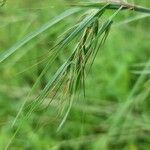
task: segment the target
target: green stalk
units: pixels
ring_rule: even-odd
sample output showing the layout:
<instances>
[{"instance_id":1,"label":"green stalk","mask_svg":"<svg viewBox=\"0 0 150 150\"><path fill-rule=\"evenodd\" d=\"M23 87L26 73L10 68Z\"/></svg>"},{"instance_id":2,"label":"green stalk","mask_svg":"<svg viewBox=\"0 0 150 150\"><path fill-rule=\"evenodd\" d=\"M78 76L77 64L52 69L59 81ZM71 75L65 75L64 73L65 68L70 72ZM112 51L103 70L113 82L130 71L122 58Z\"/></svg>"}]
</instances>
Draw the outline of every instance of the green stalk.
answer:
<instances>
[{"instance_id":1,"label":"green stalk","mask_svg":"<svg viewBox=\"0 0 150 150\"><path fill-rule=\"evenodd\" d=\"M146 13L150 13L150 8L148 8L140 6L127 3L112 2L109 2L110 3L109 4L106 9L120 9L118 8L122 7L122 10L132 10L137 12ZM102 7L108 3L108 2L98 2L94 3L93 2L91 3L85 3L76 5L76 6L83 7L87 7L98 8Z\"/></svg>"}]
</instances>

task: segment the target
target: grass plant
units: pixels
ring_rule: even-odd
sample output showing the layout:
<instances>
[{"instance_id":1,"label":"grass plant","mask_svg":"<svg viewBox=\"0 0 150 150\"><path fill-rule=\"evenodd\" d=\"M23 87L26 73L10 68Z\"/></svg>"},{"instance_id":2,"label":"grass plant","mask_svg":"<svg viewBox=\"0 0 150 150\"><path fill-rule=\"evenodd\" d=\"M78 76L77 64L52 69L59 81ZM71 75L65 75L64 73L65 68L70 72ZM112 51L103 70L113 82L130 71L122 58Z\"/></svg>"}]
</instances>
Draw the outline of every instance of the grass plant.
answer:
<instances>
[{"instance_id":1,"label":"grass plant","mask_svg":"<svg viewBox=\"0 0 150 150\"><path fill-rule=\"evenodd\" d=\"M50 28L51 28L64 19L74 14L80 14L81 16L79 21L74 25L65 31L60 37L58 41L48 52L46 58L48 62L38 77L26 99L22 105L17 115L12 124L13 129L17 123L17 121L20 122L14 134L5 148L8 149L16 135L19 131L20 127L24 121L29 119L33 112L35 112L40 109L41 105L45 104L45 100L48 96L50 99L46 108L51 104L53 100L58 99L62 105L64 102L66 105L66 110L63 105L60 110L60 114L64 116L60 122L57 131L60 131L66 120L70 111L73 106L74 100L77 96L82 91L83 95L86 96L85 85L85 80L95 60L99 50L101 49L105 42L111 30L114 25L116 15L119 15L121 11L126 10L128 11L144 13L144 15L128 19L120 23L121 25L130 22L140 19L144 17L148 17L150 13L150 9L148 8L126 3L112 1L108 2L94 2L80 3L72 5L74 7L64 12L58 16L49 21L38 29L27 35L21 40L0 54L0 64L4 63L6 59L7 59L30 41ZM120 132L122 128L120 124L125 124L131 114L134 105L138 96L135 98L136 94L144 83L150 83L147 81L147 77L149 74L149 60L136 82L129 94L126 101L118 107L115 116L114 114L110 116L111 124L110 128L108 130L107 135L103 139L102 149L106 149L110 142L115 139L115 135ZM62 64L53 76L50 75L49 79L45 86L30 104L27 103L30 96L36 91L40 81L44 78L43 77L49 70L54 61L58 58L62 51L66 51L65 50L67 46L74 42L75 40L76 42L70 55L66 61ZM149 85L143 94L143 101L148 98L150 90ZM113 13L104 19L103 18L105 14L108 10L112 10ZM126 131L124 126L121 132ZM126 117L123 115L126 114ZM121 129L118 126L120 125Z\"/></svg>"}]
</instances>

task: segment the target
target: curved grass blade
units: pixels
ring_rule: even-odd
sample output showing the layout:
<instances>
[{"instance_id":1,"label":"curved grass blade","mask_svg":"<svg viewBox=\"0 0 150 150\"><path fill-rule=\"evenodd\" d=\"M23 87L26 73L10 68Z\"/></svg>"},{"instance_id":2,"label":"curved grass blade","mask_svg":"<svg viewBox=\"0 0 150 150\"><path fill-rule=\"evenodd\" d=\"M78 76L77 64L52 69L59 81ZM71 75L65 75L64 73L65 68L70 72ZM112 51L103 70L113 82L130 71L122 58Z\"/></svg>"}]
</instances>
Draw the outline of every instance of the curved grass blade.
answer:
<instances>
[{"instance_id":1,"label":"curved grass blade","mask_svg":"<svg viewBox=\"0 0 150 150\"><path fill-rule=\"evenodd\" d=\"M42 26L31 33L27 35L22 39L15 44L11 47L2 53L0 55L0 63L4 61L6 59L11 55L16 52L16 51L27 43L34 38L43 32L52 27L59 22L65 18L71 15L80 11L82 9L77 8L74 8L67 10L58 16L53 18L53 19L48 22Z\"/></svg>"}]
</instances>

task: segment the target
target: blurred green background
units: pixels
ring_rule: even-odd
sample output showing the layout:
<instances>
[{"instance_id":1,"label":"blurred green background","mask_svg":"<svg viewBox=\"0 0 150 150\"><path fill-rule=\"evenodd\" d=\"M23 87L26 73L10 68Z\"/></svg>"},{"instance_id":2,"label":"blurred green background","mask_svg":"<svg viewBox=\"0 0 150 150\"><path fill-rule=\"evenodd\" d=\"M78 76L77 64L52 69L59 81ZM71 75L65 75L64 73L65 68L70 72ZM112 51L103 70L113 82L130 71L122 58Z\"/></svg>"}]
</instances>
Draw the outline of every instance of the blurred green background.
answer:
<instances>
[{"instance_id":1,"label":"blurred green background","mask_svg":"<svg viewBox=\"0 0 150 150\"><path fill-rule=\"evenodd\" d=\"M147 17L128 23L123 23L122 21L127 20L131 17L140 16L140 13L128 12L121 12L115 20L115 24L112 28L109 36L105 44L100 50L91 71L86 79L86 96L77 97L66 122L62 129L58 132L56 132L58 126L63 117L59 115L57 111L61 105L56 101L47 109L43 106L38 110L30 115L28 120L22 121L20 129L12 141L8 149L15 150L47 150L51 149L66 150L150 150L150 58L150 19ZM15 125L14 129L11 129L11 125L20 108L40 73L46 64L45 58L48 51L55 43L62 32L77 22L80 15L78 14L66 19L52 28L48 30L29 42L16 53L0 65L0 149L5 149L10 140L19 126ZM22 38L27 34L33 31L61 12L69 8L69 5L78 1L72 0L41 0L14 0L7 1L6 5L0 8L0 52L4 51ZM48 81L49 78L66 59L68 53L72 50L73 44L69 44L62 52L54 63L51 68L41 81L37 94ZM147 0L140 1L137 0L133 2L143 6L150 7L150 2ZM122 22L122 25L117 23ZM146 71L142 72L143 68Z\"/></svg>"}]
</instances>

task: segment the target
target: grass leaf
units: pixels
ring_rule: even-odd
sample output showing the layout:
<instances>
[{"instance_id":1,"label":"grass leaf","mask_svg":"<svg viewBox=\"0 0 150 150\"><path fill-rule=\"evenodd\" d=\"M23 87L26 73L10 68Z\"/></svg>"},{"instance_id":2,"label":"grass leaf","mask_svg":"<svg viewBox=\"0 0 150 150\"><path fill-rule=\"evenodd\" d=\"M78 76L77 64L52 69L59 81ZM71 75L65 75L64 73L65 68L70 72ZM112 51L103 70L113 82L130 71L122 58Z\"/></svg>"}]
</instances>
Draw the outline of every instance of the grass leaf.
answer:
<instances>
[{"instance_id":1,"label":"grass leaf","mask_svg":"<svg viewBox=\"0 0 150 150\"><path fill-rule=\"evenodd\" d=\"M27 35L22 39L20 40L11 47L0 54L0 63L4 61L6 59L11 55L14 53L20 48L30 41L34 38L36 37L43 32L52 27L59 22L65 18L71 15L80 11L80 9L78 8L74 8L67 10L61 14L49 21L45 24L31 33Z\"/></svg>"}]
</instances>

